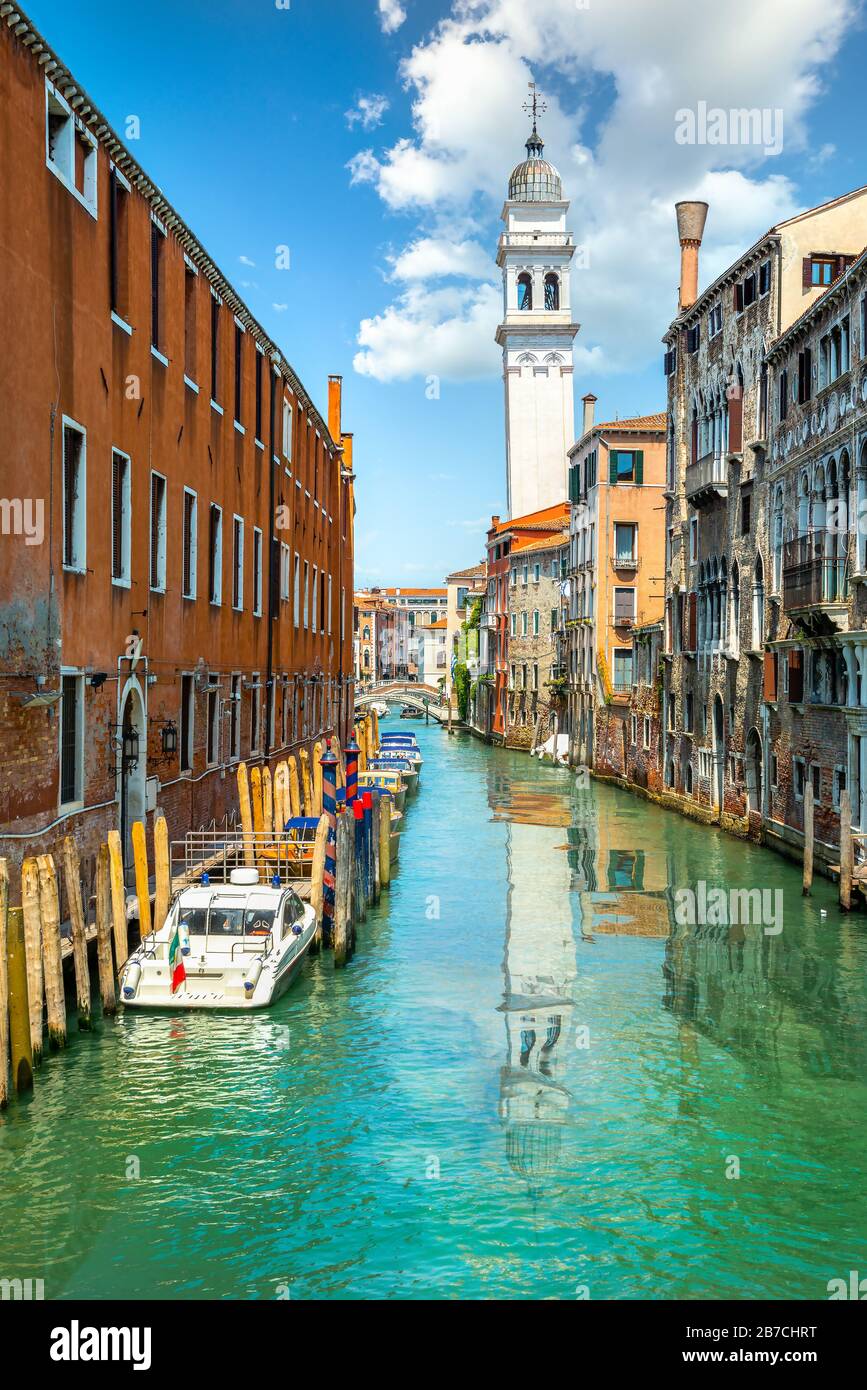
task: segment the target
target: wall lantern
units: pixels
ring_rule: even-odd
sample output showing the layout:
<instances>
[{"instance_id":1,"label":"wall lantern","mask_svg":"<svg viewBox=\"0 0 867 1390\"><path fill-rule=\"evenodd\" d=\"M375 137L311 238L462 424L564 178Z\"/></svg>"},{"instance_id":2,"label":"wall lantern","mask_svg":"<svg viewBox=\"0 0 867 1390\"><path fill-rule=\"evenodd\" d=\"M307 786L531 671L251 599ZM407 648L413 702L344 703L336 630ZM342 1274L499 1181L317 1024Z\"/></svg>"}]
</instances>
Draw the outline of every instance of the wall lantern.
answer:
<instances>
[{"instance_id":1,"label":"wall lantern","mask_svg":"<svg viewBox=\"0 0 867 1390\"><path fill-rule=\"evenodd\" d=\"M123 731L122 754L124 766L129 770L137 765L139 756L139 736L137 730L131 726L126 726Z\"/></svg>"},{"instance_id":2,"label":"wall lantern","mask_svg":"<svg viewBox=\"0 0 867 1390\"><path fill-rule=\"evenodd\" d=\"M162 751L165 757L170 758L176 754L178 746L178 733L177 728L174 722L169 721L162 727L161 734Z\"/></svg>"}]
</instances>

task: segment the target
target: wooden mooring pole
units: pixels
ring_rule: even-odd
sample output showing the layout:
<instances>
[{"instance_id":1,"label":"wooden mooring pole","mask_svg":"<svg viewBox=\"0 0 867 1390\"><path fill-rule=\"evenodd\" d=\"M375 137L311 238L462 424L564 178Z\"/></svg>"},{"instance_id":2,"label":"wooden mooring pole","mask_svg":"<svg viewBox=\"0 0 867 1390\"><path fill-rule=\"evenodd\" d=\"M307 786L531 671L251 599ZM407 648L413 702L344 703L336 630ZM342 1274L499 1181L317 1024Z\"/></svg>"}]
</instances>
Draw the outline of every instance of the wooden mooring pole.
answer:
<instances>
[{"instance_id":1,"label":"wooden mooring pole","mask_svg":"<svg viewBox=\"0 0 867 1390\"><path fill-rule=\"evenodd\" d=\"M848 788L840 792L840 870L839 897L840 907L845 911L851 910L853 872L854 868L854 844L852 832L851 803L851 795Z\"/></svg>"},{"instance_id":2,"label":"wooden mooring pole","mask_svg":"<svg viewBox=\"0 0 867 1390\"><path fill-rule=\"evenodd\" d=\"M155 873L155 895L153 924L155 932L160 930L165 923L168 913L171 896L171 877L170 854L167 823L164 816L159 815L155 818L153 832Z\"/></svg>"},{"instance_id":3,"label":"wooden mooring pole","mask_svg":"<svg viewBox=\"0 0 867 1390\"><path fill-rule=\"evenodd\" d=\"M61 945L59 899L56 871L52 855L41 855L37 857L39 883L45 993L49 1043L54 1050L65 1048L67 1041L66 1014Z\"/></svg>"},{"instance_id":4,"label":"wooden mooring pole","mask_svg":"<svg viewBox=\"0 0 867 1390\"><path fill-rule=\"evenodd\" d=\"M805 896L810 894L813 877L814 835L814 795L812 783L808 781L804 796L804 839L803 862L803 877L802 892Z\"/></svg>"},{"instance_id":5,"label":"wooden mooring pole","mask_svg":"<svg viewBox=\"0 0 867 1390\"><path fill-rule=\"evenodd\" d=\"M381 802L384 798L380 796L380 792L374 791L372 795L371 822L371 849L373 868L372 876L373 882L373 900L375 904L379 902L381 894L380 829L382 816Z\"/></svg>"},{"instance_id":6,"label":"wooden mooring pole","mask_svg":"<svg viewBox=\"0 0 867 1390\"><path fill-rule=\"evenodd\" d=\"M316 914L317 923L313 949L318 952L322 947L324 935L324 900L326 853L329 829L328 817L324 814L319 819L315 836L311 869L311 893L310 900Z\"/></svg>"},{"instance_id":7,"label":"wooden mooring pole","mask_svg":"<svg viewBox=\"0 0 867 1390\"><path fill-rule=\"evenodd\" d=\"M7 916L7 944L9 1023L11 1058L11 1079L18 1095L33 1088L34 1057L32 1047L28 990L28 969L26 955L23 909L9 908Z\"/></svg>"},{"instance_id":8,"label":"wooden mooring pole","mask_svg":"<svg viewBox=\"0 0 867 1390\"><path fill-rule=\"evenodd\" d=\"M137 820L132 826L131 833L134 861L134 866L140 935L142 941L151 934L150 880L147 853L145 825Z\"/></svg>"},{"instance_id":9,"label":"wooden mooring pole","mask_svg":"<svg viewBox=\"0 0 867 1390\"><path fill-rule=\"evenodd\" d=\"M116 1010L115 980L112 953L112 935L111 874L109 849L107 844L100 846L97 859L96 890L96 914L98 970L103 1014L110 1017Z\"/></svg>"},{"instance_id":10,"label":"wooden mooring pole","mask_svg":"<svg viewBox=\"0 0 867 1390\"><path fill-rule=\"evenodd\" d=\"M83 1031L88 1031L92 1028L90 981L87 947L85 914L81 896L80 863L78 851L74 838L70 835L65 837L63 843L63 857L64 877L71 921L78 1021L78 1028Z\"/></svg>"},{"instance_id":11,"label":"wooden mooring pole","mask_svg":"<svg viewBox=\"0 0 867 1390\"><path fill-rule=\"evenodd\" d=\"M5 1109L8 1102L9 1009L7 946L8 924L8 867L6 859L0 859L0 1110Z\"/></svg>"},{"instance_id":12,"label":"wooden mooring pole","mask_svg":"<svg viewBox=\"0 0 867 1390\"><path fill-rule=\"evenodd\" d=\"M129 955L123 858L120 836L118 830L109 830L108 838L112 914L116 969L119 976L125 965Z\"/></svg>"},{"instance_id":13,"label":"wooden mooring pole","mask_svg":"<svg viewBox=\"0 0 867 1390\"><path fill-rule=\"evenodd\" d=\"M380 883L381 887L386 887L390 884L391 876L391 797L386 794L380 797L379 848Z\"/></svg>"},{"instance_id":14,"label":"wooden mooring pole","mask_svg":"<svg viewBox=\"0 0 867 1390\"><path fill-rule=\"evenodd\" d=\"M22 905L24 929L24 952L26 964L26 996L28 1000L30 1021L31 1065L39 1066L42 1060L44 989L42 958L42 934L38 866L36 858L28 857L22 863Z\"/></svg>"}]
</instances>

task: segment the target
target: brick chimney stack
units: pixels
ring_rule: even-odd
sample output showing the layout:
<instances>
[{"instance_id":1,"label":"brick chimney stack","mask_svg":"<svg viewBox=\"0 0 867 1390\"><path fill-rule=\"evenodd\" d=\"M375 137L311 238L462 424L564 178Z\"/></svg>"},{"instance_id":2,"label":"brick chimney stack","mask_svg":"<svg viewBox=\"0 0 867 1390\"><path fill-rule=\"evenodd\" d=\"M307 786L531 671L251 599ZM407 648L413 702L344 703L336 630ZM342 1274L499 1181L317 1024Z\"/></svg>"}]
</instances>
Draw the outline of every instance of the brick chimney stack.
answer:
<instances>
[{"instance_id":1,"label":"brick chimney stack","mask_svg":"<svg viewBox=\"0 0 867 1390\"><path fill-rule=\"evenodd\" d=\"M681 264L679 298L679 310L687 309L696 299L698 294L698 257L708 211L708 203L694 201L686 201L675 204L681 253Z\"/></svg>"}]
</instances>

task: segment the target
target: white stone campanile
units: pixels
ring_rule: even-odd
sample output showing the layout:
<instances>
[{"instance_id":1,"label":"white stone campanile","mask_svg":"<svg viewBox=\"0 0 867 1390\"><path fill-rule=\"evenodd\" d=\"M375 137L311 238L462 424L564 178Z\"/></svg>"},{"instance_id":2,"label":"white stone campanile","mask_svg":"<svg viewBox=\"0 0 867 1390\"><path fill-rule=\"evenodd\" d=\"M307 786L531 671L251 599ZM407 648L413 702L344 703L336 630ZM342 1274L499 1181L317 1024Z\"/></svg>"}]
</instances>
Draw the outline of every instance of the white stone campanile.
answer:
<instances>
[{"instance_id":1,"label":"white stone campanile","mask_svg":"<svg viewBox=\"0 0 867 1390\"><path fill-rule=\"evenodd\" d=\"M571 320L570 269L575 247L565 223L570 202L563 199L560 173L543 158L543 146L535 121L527 147L527 158L513 170L502 215L506 227L498 244L498 264L503 272L504 316L495 339L503 350L506 423L508 516L514 518L567 500L568 449L574 444L573 343L580 326Z\"/></svg>"}]
</instances>

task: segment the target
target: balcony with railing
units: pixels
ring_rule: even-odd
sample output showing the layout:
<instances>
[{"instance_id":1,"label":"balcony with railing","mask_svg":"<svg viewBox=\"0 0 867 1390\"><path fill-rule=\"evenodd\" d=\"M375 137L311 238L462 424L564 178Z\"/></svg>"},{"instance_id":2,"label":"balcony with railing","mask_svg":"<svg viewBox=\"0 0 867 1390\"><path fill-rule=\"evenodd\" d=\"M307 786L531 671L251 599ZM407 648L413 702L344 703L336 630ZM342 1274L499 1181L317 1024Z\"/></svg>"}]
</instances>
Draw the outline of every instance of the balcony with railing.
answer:
<instances>
[{"instance_id":1,"label":"balcony with railing","mask_svg":"<svg viewBox=\"0 0 867 1390\"><path fill-rule=\"evenodd\" d=\"M796 538L784 544L782 572L784 612L804 614L817 609L838 621L846 616L849 590L848 563L844 555L827 555L826 550L826 537L823 533Z\"/></svg>"},{"instance_id":2,"label":"balcony with railing","mask_svg":"<svg viewBox=\"0 0 867 1390\"><path fill-rule=\"evenodd\" d=\"M687 465L685 479L685 490L687 501L699 508L712 502L717 499L725 499L728 491L728 467L726 457L723 453L708 453L693 463Z\"/></svg>"}]
</instances>

